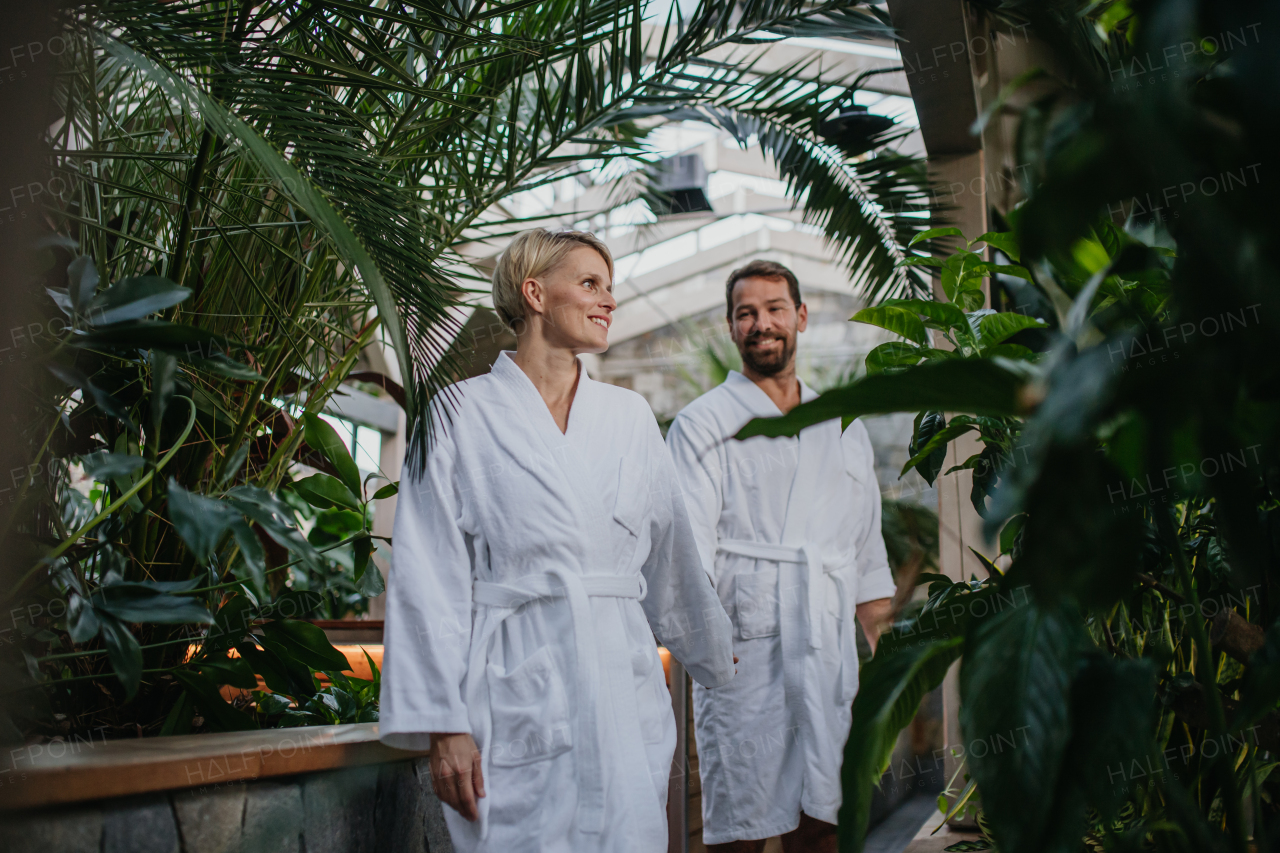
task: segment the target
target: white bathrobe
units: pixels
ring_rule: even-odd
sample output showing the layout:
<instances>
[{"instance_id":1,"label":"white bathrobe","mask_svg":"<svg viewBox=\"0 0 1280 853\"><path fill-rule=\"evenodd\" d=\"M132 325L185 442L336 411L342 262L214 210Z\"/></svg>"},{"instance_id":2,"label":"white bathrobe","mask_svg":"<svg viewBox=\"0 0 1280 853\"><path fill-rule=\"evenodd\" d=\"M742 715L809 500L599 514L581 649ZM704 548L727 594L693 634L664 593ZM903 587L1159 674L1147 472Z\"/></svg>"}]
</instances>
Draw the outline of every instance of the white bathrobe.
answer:
<instances>
[{"instance_id":1,"label":"white bathrobe","mask_svg":"<svg viewBox=\"0 0 1280 853\"><path fill-rule=\"evenodd\" d=\"M782 414L765 393L744 375L732 371L725 383L694 401L677 416L667 436L703 560L713 566L716 589L734 624L734 652L740 659L737 677L726 686L694 690L696 732L702 781L703 839L708 844L772 837L796 829L801 811L834 824L841 801L840 771L858 679L855 604L892 596L895 590L880 529L881 504L866 427L856 420L842 435L839 419L808 427L796 438L731 438L751 418ZM802 383L803 401L817 395Z\"/></svg>"},{"instance_id":2,"label":"white bathrobe","mask_svg":"<svg viewBox=\"0 0 1280 853\"><path fill-rule=\"evenodd\" d=\"M733 678L731 627L703 567L670 459L653 415L641 395L581 376L565 434L561 433L536 388L505 352L489 374L460 383L436 399L439 428L422 477L400 483L388 593L380 739L396 747L426 749L429 732L471 732L481 752L487 796L479 801L481 820L472 824L448 807L444 811L456 851L639 851L657 853L667 847L665 804L675 740L674 718L655 641L655 634L704 686L718 687Z\"/></svg>"}]
</instances>

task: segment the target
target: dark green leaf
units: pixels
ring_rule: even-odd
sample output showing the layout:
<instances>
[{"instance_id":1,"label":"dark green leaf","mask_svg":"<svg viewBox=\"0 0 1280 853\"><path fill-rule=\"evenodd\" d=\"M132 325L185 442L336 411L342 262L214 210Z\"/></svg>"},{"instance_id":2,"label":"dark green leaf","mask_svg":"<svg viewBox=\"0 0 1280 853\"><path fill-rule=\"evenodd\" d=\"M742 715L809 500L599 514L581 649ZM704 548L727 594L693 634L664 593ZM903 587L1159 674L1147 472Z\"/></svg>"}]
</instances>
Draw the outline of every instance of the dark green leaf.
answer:
<instances>
[{"instance_id":1,"label":"dark green leaf","mask_svg":"<svg viewBox=\"0 0 1280 853\"><path fill-rule=\"evenodd\" d=\"M1085 642L1079 616L1073 607L1065 605L1047 609L1034 602L1002 610L977 624L968 632L960 676L961 698L960 717L966 740L986 742L988 750L967 749L969 766L982 793L983 810L990 821L998 848L1009 853L1041 853L1045 850L1066 849L1071 838L1080 838L1079 828L1071 830L1074 818L1083 819L1083 806L1076 816L1073 803L1057 803L1042 792L1056 789L1071 735L1070 718L1071 686L1078 655Z\"/></svg>"},{"instance_id":2,"label":"dark green leaf","mask_svg":"<svg viewBox=\"0 0 1280 853\"><path fill-rule=\"evenodd\" d=\"M81 463L87 476L98 482L103 483L109 482L112 478L129 476L146 464L143 457L130 454L100 451L88 455L81 458Z\"/></svg>"},{"instance_id":3,"label":"dark green leaf","mask_svg":"<svg viewBox=\"0 0 1280 853\"><path fill-rule=\"evenodd\" d=\"M333 427L316 414L308 413L303 416L304 424L304 439L308 446L320 453L332 464L339 474L339 478L352 494L358 496L362 494L360 473L358 467L352 458L346 444L339 436Z\"/></svg>"},{"instance_id":4,"label":"dark green leaf","mask_svg":"<svg viewBox=\"0 0 1280 853\"><path fill-rule=\"evenodd\" d=\"M72 591L68 597L68 614L67 618L68 632L73 643L80 644L87 642L99 633L99 621L91 604L87 599Z\"/></svg>"},{"instance_id":5,"label":"dark green leaf","mask_svg":"<svg viewBox=\"0 0 1280 853\"><path fill-rule=\"evenodd\" d=\"M91 599L96 610L100 613L107 613L125 622L136 623L181 624L195 623L212 624L214 619L203 603L192 597L180 596L158 592L144 584L121 583L101 587L92 594Z\"/></svg>"},{"instance_id":6,"label":"dark green leaf","mask_svg":"<svg viewBox=\"0 0 1280 853\"><path fill-rule=\"evenodd\" d=\"M373 496L373 500L380 500L388 498L397 494L399 482L392 482L378 489Z\"/></svg>"},{"instance_id":7,"label":"dark green leaf","mask_svg":"<svg viewBox=\"0 0 1280 853\"><path fill-rule=\"evenodd\" d=\"M179 696L167 716L159 733L161 737L186 734L190 732L194 714L193 704L189 693L184 690Z\"/></svg>"},{"instance_id":8,"label":"dark green leaf","mask_svg":"<svg viewBox=\"0 0 1280 853\"><path fill-rule=\"evenodd\" d=\"M1024 380L997 365L978 358L924 364L898 372L865 377L847 386L826 392L814 400L800 405L783 417L754 419L741 429L735 437L742 440L755 435L794 436L804 427L834 418L903 411L937 410L998 416L1020 414L1021 408L1018 397Z\"/></svg>"},{"instance_id":9,"label":"dark green leaf","mask_svg":"<svg viewBox=\"0 0 1280 853\"><path fill-rule=\"evenodd\" d=\"M324 601L323 594L313 590L287 590L282 593L269 605L262 608L261 617L266 618L302 619L307 617L316 611Z\"/></svg>"},{"instance_id":10,"label":"dark green leaf","mask_svg":"<svg viewBox=\"0 0 1280 853\"><path fill-rule=\"evenodd\" d=\"M227 502L202 496L188 491L180 486L175 479L170 478L168 492L168 515L179 535L191 550L193 556L200 565L207 565L224 534L233 523L241 518L240 513Z\"/></svg>"},{"instance_id":11,"label":"dark green leaf","mask_svg":"<svg viewBox=\"0 0 1280 853\"><path fill-rule=\"evenodd\" d=\"M1025 514L1019 514L1010 519L1001 530L999 538L1001 555L1012 555L1018 535L1022 529L1026 518Z\"/></svg>"},{"instance_id":12,"label":"dark green leaf","mask_svg":"<svg viewBox=\"0 0 1280 853\"><path fill-rule=\"evenodd\" d=\"M353 541L353 575L358 584L361 579L368 565L374 549L372 539L367 536Z\"/></svg>"},{"instance_id":13,"label":"dark green leaf","mask_svg":"<svg viewBox=\"0 0 1280 853\"><path fill-rule=\"evenodd\" d=\"M152 390L150 403L152 430L158 438L163 417L175 390L175 382L178 370L177 361L172 355L158 350L152 350L150 356L152 371Z\"/></svg>"},{"instance_id":14,"label":"dark green leaf","mask_svg":"<svg viewBox=\"0 0 1280 853\"><path fill-rule=\"evenodd\" d=\"M248 455L251 442L246 440L226 461L219 479L219 486L224 485L234 479L237 474L241 473Z\"/></svg>"},{"instance_id":15,"label":"dark green leaf","mask_svg":"<svg viewBox=\"0 0 1280 853\"><path fill-rule=\"evenodd\" d=\"M122 279L110 286L89 303L84 313L95 326L103 326L140 319L148 315L180 303L192 293L187 287L181 287L164 278L151 276Z\"/></svg>"},{"instance_id":16,"label":"dark green leaf","mask_svg":"<svg viewBox=\"0 0 1280 853\"><path fill-rule=\"evenodd\" d=\"M76 313L84 313L86 306L90 304L92 300L100 280L98 271L91 257L87 255L82 255L74 259L68 266L68 293L71 304Z\"/></svg>"},{"instance_id":17,"label":"dark green leaf","mask_svg":"<svg viewBox=\"0 0 1280 853\"><path fill-rule=\"evenodd\" d=\"M163 348L182 358L200 357L216 349L223 349L226 345L226 339L210 331L192 326L156 320L140 320L97 329L91 332L74 336L69 340L70 345L82 348L112 348L129 350Z\"/></svg>"},{"instance_id":18,"label":"dark green leaf","mask_svg":"<svg viewBox=\"0 0 1280 853\"><path fill-rule=\"evenodd\" d=\"M327 474L318 473L300 480L293 481L292 488L313 506L323 509L330 509L336 507L344 507L355 510L359 508L359 499L341 481Z\"/></svg>"},{"instance_id":19,"label":"dark green leaf","mask_svg":"<svg viewBox=\"0 0 1280 853\"><path fill-rule=\"evenodd\" d=\"M248 661L242 658L223 658L214 660L201 660L194 664L202 674L217 684L225 684L244 689L255 689L258 683L252 668Z\"/></svg>"},{"instance_id":20,"label":"dark green leaf","mask_svg":"<svg viewBox=\"0 0 1280 853\"><path fill-rule=\"evenodd\" d=\"M248 632L257 614L257 610L249 599L244 594L234 594L226 600L218 610L213 624L205 638L204 647L208 650L213 650L229 648L239 643Z\"/></svg>"},{"instance_id":21,"label":"dark green leaf","mask_svg":"<svg viewBox=\"0 0 1280 853\"><path fill-rule=\"evenodd\" d=\"M243 381L260 382L265 381L265 377L247 366L230 358L225 353L217 352L207 358L188 359L188 363L195 368L204 370L231 379Z\"/></svg>"},{"instance_id":22,"label":"dark green leaf","mask_svg":"<svg viewBox=\"0 0 1280 853\"><path fill-rule=\"evenodd\" d=\"M273 692L296 697L307 697L313 695L316 690L314 678L310 669L290 656L287 649L264 639L262 650L250 642L238 644L236 648L241 657L247 660L256 674L261 675L267 686Z\"/></svg>"},{"instance_id":23,"label":"dark green leaf","mask_svg":"<svg viewBox=\"0 0 1280 853\"><path fill-rule=\"evenodd\" d=\"M294 620L279 620L265 624L262 629L266 638L287 649L291 656L315 670L322 671L329 669L342 671L350 668L346 657L332 646L323 630L310 623Z\"/></svg>"},{"instance_id":24,"label":"dark green leaf","mask_svg":"<svg viewBox=\"0 0 1280 853\"><path fill-rule=\"evenodd\" d=\"M986 499L996 486L1003 461L1001 448L995 444L987 444L968 467L972 468L971 503L980 516L987 517Z\"/></svg>"},{"instance_id":25,"label":"dark green leaf","mask_svg":"<svg viewBox=\"0 0 1280 853\"><path fill-rule=\"evenodd\" d=\"M1067 753L1072 782L1080 788L1088 802L1102 813L1105 820L1113 820L1138 777L1132 772L1133 762L1143 762L1155 752L1155 667L1151 659L1129 660L1109 658L1093 654L1077 675L1072 686L1073 737Z\"/></svg>"},{"instance_id":26,"label":"dark green leaf","mask_svg":"<svg viewBox=\"0 0 1280 853\"><path fill-rule=\"evenodd\" d=\"M289 709L292 703L288 697L275 693L268 693L264 692L259 695L257 706L258 713L267 716L273 716L284 713Z\"/></svg>"},{"instance_id":27,"label":"dark green leaf","mask_svg":"<svg viewBox=\"0 0 1280 853\"><path fill-rule=\"evenodd\" d=\"M908 447L910 457L900 473L900 477L914 466L930 485L934 483L945 462L947 444L956 438L977 428L968 420L961 416L948 425L942 412L923 412L918 418L918 423Z\"/></svg>"},{"instance_id":28,"label":"dark green leaf","mask_svg":"<svg viewBox=\"0 0 1280 853\"><path fill-rule=\"evenodd\" d=\"M259 729L257 722L247 715L233 707L222 698L216 682L196 672L183 669L175 669L173 674L192 696L206 722L216 731L245 731Z\"/></svg>"},{"instance_id":29,"label":"dark green leaf","mask_svg":"<svg viewBox=\"0 0 1280 853\"><path fill-rule=\"evenodd\" d=\"M240 550L240 554L245 572L240 571L238 565L234 569L238 576L250 583L257 594L261 596L266 590L266 563L265 552L261 542L248 523L241 518L236 518L230 525L231 532Z\"/></svg>"},{"instance_id":30,"label":"dark green leaf","mask_svg":"<svg viewBox=\"0 0 1280 853\"><path fill-rule=\"evenodd\" d=\"M358 590L367 598L372 598L382 594L385 590L384 580L376 564L369 560L367 569L357 585Z\"/></svg>"},{"instance_id":31,"label":"dark green leaf","mask_svg":"<svg viewBox=\"0 0 1280 853\"><path fill-rule=\"evenodd\" d=\"M916 716L923 695L940 684L950 665L960 654L962 637L957 635L947 639L938 639L927 643L880 650L860 672L858 693L853 705L851 730L859 734L846 742L841 776L844 795L838 822L842 849L860 850L868 827L872 796L889 762L900 732Z\"/></svg>"},{"instance_id":32,"label":"dark green leaf","mask_svg":"<svg viewBox=\"0 0 1280 853\"><path fill-rule=\"evenodd\" d=\"M109 662L124 688L127 701L133 698L140 684L143 665L142 651L138 642L126 625L110 615L100 613L98 617L101 628L101 634L107 649Z\"/></svg>"}]
</instances>

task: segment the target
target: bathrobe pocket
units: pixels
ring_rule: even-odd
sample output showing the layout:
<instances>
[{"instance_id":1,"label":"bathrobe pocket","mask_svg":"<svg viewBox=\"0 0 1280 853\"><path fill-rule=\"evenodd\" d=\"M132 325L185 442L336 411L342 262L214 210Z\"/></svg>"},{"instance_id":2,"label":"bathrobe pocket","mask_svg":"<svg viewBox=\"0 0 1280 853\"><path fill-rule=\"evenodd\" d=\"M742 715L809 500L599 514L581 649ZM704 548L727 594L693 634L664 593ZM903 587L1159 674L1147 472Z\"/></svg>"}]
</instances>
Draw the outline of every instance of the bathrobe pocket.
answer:
<instances>
[{"instance_id":1,"label":"bathrobe pocket","mask_svg":"<svg viewBox=\"0 0 1280 853\"><path fill-rule=\"evenodd\" d=\"M778 573L776 569L734 575L736 623L740 639L751 639L778 635L780 631L779 603L777 595Z\"/></svg>"},{"instance_id":2,"label":"bathrobe pocket","mask_svg":"<svg viewBox=\"0 0 1280 853\"><path fill-rule=\"evenodd\" d=\"M563 681L547 646L544 646L508 673L491 663L488 667L488 682L493 723L493 740L489 747L491 763L497 767L515 767L550 759L562 754L572 748L572 731L567 699Z\"/></svg>"},{"instance_id":3,"label":"bathrobe pocket","mask_svg":"<svg viewBox=\"0 0 1280 853\"><path fill-rule=\"evenodd\" d=\"M649 497L644 469L635 461L624 456L621 461L613 513L614 519L636 537L640 536L641 530L649 510Z\"/></svg>"}]
</instances>

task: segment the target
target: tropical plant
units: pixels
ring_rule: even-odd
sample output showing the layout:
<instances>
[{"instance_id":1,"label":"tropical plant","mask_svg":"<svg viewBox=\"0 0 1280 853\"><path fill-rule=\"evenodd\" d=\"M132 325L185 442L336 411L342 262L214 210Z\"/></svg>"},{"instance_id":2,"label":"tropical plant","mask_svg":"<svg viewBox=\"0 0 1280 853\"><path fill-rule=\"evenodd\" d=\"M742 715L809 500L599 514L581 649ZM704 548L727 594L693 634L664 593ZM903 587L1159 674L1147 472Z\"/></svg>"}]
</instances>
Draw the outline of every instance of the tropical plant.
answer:
<instances>
[{"instance_id":1,"label":"tropical plant","mask_svg":"<svg viewBox=\"0 0 1280 853\"><path fill-rule=\"evenodd\" d=\"M344 688L337 653L304 618L337 615L380 591L383 578L371 562L370 504L394 491L363 476L321 414L339 386L355 377L370 381L406 409L413 439L410 465L423 457L430 399L453 378L457 308L472 299L471 247L531 224L506 210L512 197L570 178L587 180L612 159L652 159L643 146L646 130L688 108L761 143L780 162L803 205L864 281L899 289L917 286L895 267L928 199L918 161L882 152L849 157L823 142L820 120L855 81L825 80L806 64L763 75L752 68L759 40L809 31L854 38L892 35L880 10L835 3L706 3L657 27L643 3L374 4L125 1L67 6L57 98L60 119L49 131L52 177L45 214L53 233L44 247L48 301L39 382L29 390L44 414L27 426L32 469L2 524L22 541L29 570L1 591L20 638L8 647L5 739L97 729L132 734L184 731L196 711L209 729L283 724L330 709L314 673L327 671L332 687L374 702L377 684ZM582 216L619 203L603 182ZM245 695L260 681L291 704Z\"/></svg>"},{"instance_id":2,"label":"tropical plant","mask_svg":"<svg viewBox=\"0 0 1280 853\"><path fill-rule=\"evenodd\" d=\"M1273 298L1280 280L1259 249L1278 240L1270 193L1258 176L1277 145L1268 93L1277 81L1273 10L1242 3L1062 3L1000 3L997 13L1025 20L1055 53L1055 67L1033 75L1041 86L1021 111L1017 148L1029 178L1026 200L1010 221L1017 243L990 243L1031 275L1027 283L992 270L992 299L1049 306L1051 328L1021 333L1040 336L1042 355L1029 360L977 353L928 361L918 342L908 361L803 405L783 418L750 424L741 434L791 434L813 421L874 411L950 412L998 420L966 422L987 445L1008 447L975 501L990 539L1010 560L1005 571L984 557L987 579L931 578L929 603L895 628L863 675L844 767L843 850L860 850L866 825L858 812L883 769L888 747L922 695L960 657L961 730L969 772L993 846L1005 853L1068 850L1239 851L1273 849L1280 834L1275 765L1280 752L1280 601L1277 597L1280 420L1273 349L1280 325ZM915 441L918 458L947 426L921 418ZM915 309L921 324L936 317L936 307Z\"/></svg>"}]
</instances>

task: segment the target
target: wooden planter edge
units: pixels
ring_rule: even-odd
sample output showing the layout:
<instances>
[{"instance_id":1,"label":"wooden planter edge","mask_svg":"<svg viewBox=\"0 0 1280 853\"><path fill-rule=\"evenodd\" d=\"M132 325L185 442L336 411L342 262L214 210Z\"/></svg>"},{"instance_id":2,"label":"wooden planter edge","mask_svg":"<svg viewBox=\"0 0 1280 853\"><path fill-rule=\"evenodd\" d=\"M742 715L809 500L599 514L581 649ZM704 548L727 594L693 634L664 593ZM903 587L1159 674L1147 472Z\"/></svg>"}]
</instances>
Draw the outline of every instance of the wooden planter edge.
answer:
<instances>
[{"instance_id":1,"label":"wooden planter edge","mask_svg":"<svg viewBox=\"0 0 1280 853\"><path fill-rule=\"evenodd\" d=\"M377 723L243 731L117 741L77 741L12 747L0 753L0 809L12 810L214 785L410 759L427 753L394 749L379 742Z\"/></svg>"}]
</instances>

